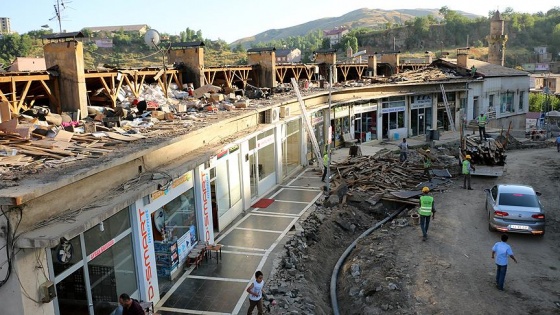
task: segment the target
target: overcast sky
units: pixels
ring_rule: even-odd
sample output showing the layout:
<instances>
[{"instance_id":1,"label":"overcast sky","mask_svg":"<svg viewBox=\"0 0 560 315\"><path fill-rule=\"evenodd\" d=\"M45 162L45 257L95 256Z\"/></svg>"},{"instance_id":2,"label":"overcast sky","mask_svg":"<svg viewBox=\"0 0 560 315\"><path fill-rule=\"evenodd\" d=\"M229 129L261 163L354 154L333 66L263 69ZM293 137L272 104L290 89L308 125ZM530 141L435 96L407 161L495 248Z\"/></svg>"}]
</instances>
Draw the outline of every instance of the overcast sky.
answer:
<instances>
[{"instance_id":1,"label":"overcast sky","mask_svg":"<svg viewBox=\"0 0 560 315\"><path fill-rule=\"evenodd\" d=\"M489 11L498 9L502 11L507 7L511 7L517 12L535 13L540 11L545 12L556 6L560 6L560 0L519 1L501 1L489 0L451 1L429 0L417 1L331 0L286 0L282 1L248 0L181 1L175 0L58 0L64 2L66 9L62 11L62 29L71 32L90 26L107 26L137 24L146 24L163 33L178 34L188 27L195 30L201 30L204 37L212 39L222 39L229 43L241 38L255 35L268 29L289 27L324 17L336 17L357 9L364 8L389 10L423 8L438 9L446 5L451 9L487 16ZM0 0L0 17L10 17L12 30L21 33L41 29L42 25L48 24L54 31L58 32L58 22L50 19L55 16L54 4L57 0Z\"/></svg>"}]
</instances>

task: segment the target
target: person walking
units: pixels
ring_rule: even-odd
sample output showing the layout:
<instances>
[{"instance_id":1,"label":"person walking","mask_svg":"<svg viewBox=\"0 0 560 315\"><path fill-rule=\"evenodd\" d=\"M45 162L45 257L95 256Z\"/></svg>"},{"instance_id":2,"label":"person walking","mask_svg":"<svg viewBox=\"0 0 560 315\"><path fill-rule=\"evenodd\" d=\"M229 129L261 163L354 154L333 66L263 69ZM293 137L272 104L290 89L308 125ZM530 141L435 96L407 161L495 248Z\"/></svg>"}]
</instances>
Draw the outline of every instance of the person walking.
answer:
<instances>
[{"instance_id":1,"label":"person walking","mask_svg":"<svg viewBox=\"0 0 560 315\"><path fill-rule=\"evenodd\" d=\"M494 259L497 267L496 276L496 286L499 290L503 291L508 262L508 258L511 257L514 262L518 263L517 259L514 256L511 247L507 242L508 238L508 235L504 234L501 237L501 242L495 243L492 249L492 259Z\"/></svg>"},{"instance_id":2,"label":"person walking","mask_svg":"<svg viewBox=\"0 0 560 315\"><path fill-rule=\"evenodd\" d=\"M406 142L406 138L403 138L402 142L399 144L400 152L400 156L399 158L401 163L406 161L407 159L408 148L408 143Z\"/></svg>"},{"instance_id":3,"label":"person walking","mask_svg":"<svg viewBox=\"0 0 560 315\"><path fill-rule=\"evenodd\" d=\"M560 151L560 134L556 139L555 144L556 142L557 150L559 153Z\"/></svg>"},{"instance_id":4,"label":"person walking","mask_svg":"<svg viewBox=\"0 0 560 315\"><path fill-rule=\"evenodd\" d=\"M424 174L428 179L429 182L433 181L432 180L430 172L431 171L432 163L430 155L430 150L428 149L425 151L426 155L424 155L423 163L424 165Z\"/></svg>"},{"instance_id":5,"label":"person walking","mask_svg":"<svg viewBox=\"0 0 560 315\"><path fill-rule=\"evenodd\" d=\"M322 177L321 181L324 182L328 171L329 161L328 151L324 153L323 160L323 167L324 165Z\"/></svg>"},{"instance_id":6,"label":"person walking","mask_svg":"<svg viewBox=\"0 0 560 315\"><path fill-rule=\"evenodd\" d=\"M249 302L250 304L246 315L251 315L255 307L257 307L258 313L259 315L263 315L263 297L264 291L263 289L264 285L263 274L260 270L255 272L255 278L250 285L246 290L249 294Z\"/></svg>"},{"instance_id":7,"label":"person walking","mask_svg":"<svg viewBox=\"0 0 560 315\"><path fill-rule=\"evenodd\" d=\"M480 139L481 142L485 140L485 127L487 123L487 116L485 116L482 112L478 118L478 123Z\"/></svg>"},{"instance_id":8,"label":"person walking","mask_svg":"<svg viewBox=\"0 0 560 315\"><path fill-rule=\"evenodd\" d=\"M434 204L434 199L432 196L428 195L431 190L427 187L423 187L422 190L423 195L420 198L420 207L418 211L420 218L420 225L423 235L422 240L425 241L427 240L430 221L432 219L435 217L435 212L436 212Z\"/></svg>"},{"instance_id":9,"label":"person walking","mask_svg":"<svg viewBox=\"0 0 560 315\"><path fill-rule=\"evenodd\" d=\"M471 187L471 171L475 171L475 167L471 165L471 157L470 155L466 155L466 156L462 163L462 173L464 177L464 182L463 189L473 190ZM467 185L468 182L468 187Z\"/></svg>"}]
</instances>

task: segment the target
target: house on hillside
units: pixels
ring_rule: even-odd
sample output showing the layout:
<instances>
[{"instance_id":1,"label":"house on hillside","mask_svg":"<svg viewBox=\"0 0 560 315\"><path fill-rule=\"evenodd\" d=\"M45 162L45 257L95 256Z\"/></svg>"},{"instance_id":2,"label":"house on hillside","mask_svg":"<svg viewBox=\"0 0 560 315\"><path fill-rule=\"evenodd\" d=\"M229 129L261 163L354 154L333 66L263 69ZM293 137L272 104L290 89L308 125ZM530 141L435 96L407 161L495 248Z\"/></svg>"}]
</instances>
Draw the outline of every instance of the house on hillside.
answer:
<instances>
[{"instance_id":1,"label":"house on hillside","mask_svg":"<svg viewBox=\"0 0 560 315\"><path fill-rule=\"evenodd\" d=\"M330 44L330 48L339 43L341 40L349 31L346 27L342 26L331 30L327 30L323 31L325 37L329 38Z\"/></svg>"},{"instance_id":2,"label":"house on hillside","mask_svg":"<svg viewBox=\"0 0 560 315\"><path fill-rule=\"evenodd\" d=\"M42 71L46 71L46 64L44 58L33 58L21 57L17 57L14 61L10 67L8 71L13 72L25 72Z\"/></svg>"},{"instance_id":3,"label":"house on hillside","mask_svg":"<svg viewBox=\"0 0 560 315\"><path fill-rule=\"evenodd\" d=\"M144 24L137 25L131 25L109 26L104 26L84 27L91 32L96 38L98 34L103 33L109 35L122 31L126 33L135 33L141 35L145 34L148 29L148 25Z\"/></svg>"},{"instance_id":4,"label":"house on hillside","mask_svg":"<svg viewBox=\"0 0 560 315\"><path fill-rule=\"evenodd\" d=\"M294 63L301 62L301 50L297 48L293 49L280 49L275 51L276 61L278 63Z\"/></svg>"}]
</instances>

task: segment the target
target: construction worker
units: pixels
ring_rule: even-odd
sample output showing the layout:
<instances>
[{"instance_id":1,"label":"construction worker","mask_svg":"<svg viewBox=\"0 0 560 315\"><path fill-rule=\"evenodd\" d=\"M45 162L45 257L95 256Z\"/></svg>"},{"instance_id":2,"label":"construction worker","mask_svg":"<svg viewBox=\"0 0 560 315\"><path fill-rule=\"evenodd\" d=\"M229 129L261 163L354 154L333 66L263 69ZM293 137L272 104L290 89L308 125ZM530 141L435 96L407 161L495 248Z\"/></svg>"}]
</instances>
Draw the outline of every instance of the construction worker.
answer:
<instances>
[{"instance_id":1,"label":"construction worker","mask_svg":"<svg viewBox=\"0 0 560 315\"><path fill-rule=\"evenodd\" d=\"M480 139L481 143L484 139L485 141L485 127L487 123L487 116L485 116L482 112L478 118L478 123Z\"/></svg>"},{"instance_id":2,"label":"construction worker","mask_svg":"<svg viewBox=\"0 0 560 315\"><path fill-rule=\"evenodd\" d=\"M424 175L427 176L429 182L433 181L432 180L430 172L432 165L432 163L430 155L430 150L428 149L424 152L426 152L426 155L424 155L423 164L424 162Z\"/></svg>"},{"instance_id":3,"label":"construction worker","mask_svg":"<svg viewBox=\"0 0 560 315\"><path fill-rule=\"evenodd\" d=\"M425 242L428 236L427 234L431 218L435 218L435 212L436 212L434 204L434 198L428 194L431 190L427 187L422 187L422 195L420 198L420 207L418 211L420 218L420 225L422 232L423 236L422 240Z\"/></svg>"},{"instance_id":4,"label":"construction worker","mask_svg":"<svg viewBox=\"0 0 560 315\"><path fill-rule=\"evenodd\" d=\"M323 157L323 163L324 167L321 181L324 182L325 182L325 178L327 174L329 162L329 159L328 152L325 152L324 156Z\"/></svg>"},{"instance_id":5,"label":"construction worker","mask_svg":"<svg viewBox=\"0 0 560 315\"><path fill-rule=\"evenodd\" d=\"M466 155L466 156L462 163L462 173L464 177L464 182L463 189L473 190L471 187L471 171L475 171L475 167L471 165L471 157L470 155ZM468 189L467 186L467 182L468 184Z\"/></svg>"}]
</instances>

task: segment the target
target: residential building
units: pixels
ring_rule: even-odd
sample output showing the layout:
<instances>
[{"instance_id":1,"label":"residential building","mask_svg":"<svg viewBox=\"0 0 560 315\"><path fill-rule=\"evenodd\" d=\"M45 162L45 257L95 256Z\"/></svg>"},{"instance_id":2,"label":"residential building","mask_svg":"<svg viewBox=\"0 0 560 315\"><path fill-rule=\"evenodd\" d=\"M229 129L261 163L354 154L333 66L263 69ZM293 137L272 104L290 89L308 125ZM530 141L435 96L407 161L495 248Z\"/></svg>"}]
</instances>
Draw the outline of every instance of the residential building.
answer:
<instances>
[{"instance_id":1,"label":"residential building","mask_svg":"<svg viewBox=\"0 0 560 315\"><path fill-rule=\"evenodd\" d=\"M297 48L293 48L295 49L278 49L275 51L276 61L278 63L294 63L301 62L301 50Z\"/></svg>"},{"instance_id":2,"label":"residential building","mask_svg":"<svg viewBox=\"0 0 560 315\"><path fill-rule=\"evenodd\" d=\"M7 34L11 33L10 18L6 17L0 17L0 34Z\"/></svg>"},{"instance_id":3,"label":"residential building","mask_svg":"<svg viewBox=\"0 0 560 315\"><path fill-rule=\"evenodd\" d=\"M42 71L46 71L46 64L44 58L33 58L21 57L17 57L14 61L10 67L8 71L13 72L25 72Z\"/></svg>"},{"instance_id":4,"label":"residential building","mask_svg":"<svg viewBox=\"0 0 560 315\"><path fill-rule=\"evenodd\" d=\"M349 31L347 28L342 26L331 30L327 30L323 31L325 37L329 38L331 48L335 45L339 43L341 40Z\"/></svg>"}]
</instances>

